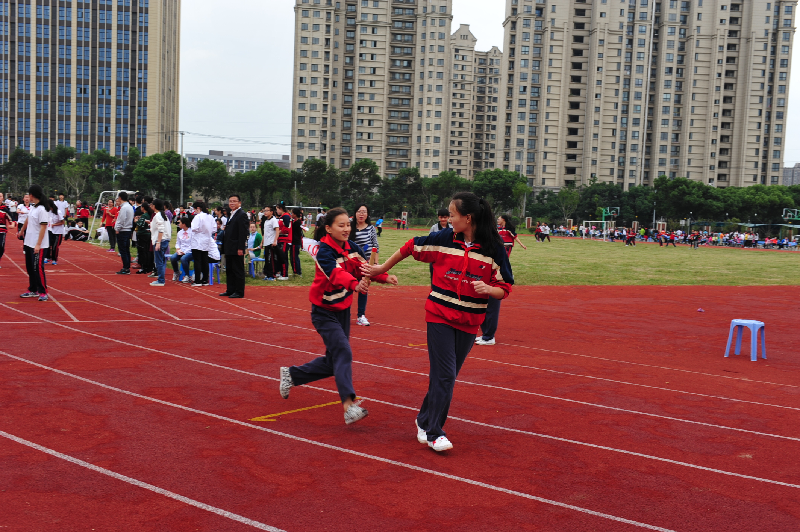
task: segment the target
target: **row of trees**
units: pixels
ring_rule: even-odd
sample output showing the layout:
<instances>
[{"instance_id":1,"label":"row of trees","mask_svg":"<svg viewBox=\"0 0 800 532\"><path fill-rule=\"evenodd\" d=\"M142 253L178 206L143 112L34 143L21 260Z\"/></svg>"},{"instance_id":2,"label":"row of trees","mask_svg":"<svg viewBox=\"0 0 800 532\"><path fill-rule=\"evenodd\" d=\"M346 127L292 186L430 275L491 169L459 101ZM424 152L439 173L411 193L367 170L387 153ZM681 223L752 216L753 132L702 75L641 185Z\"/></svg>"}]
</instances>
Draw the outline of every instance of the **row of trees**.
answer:
<instances>
[{"instance_id":1,"label":"row of trees","mask_svg":"<svg viewBox=\"0 0 800 532\"><path fill-rule=\"evenodd\" d=\"M458 191L472 191L488 200L496 211L510 213L519 218L523 215L551 223L561 223L568 219L579 221L600 219L603 207L621 207L617 224L629 226L633 220L649 226L655 209L657 219L676 221L683 219L764 223L782 223L783 209L800 207L800 187L766 186L715 188L684 178L670 179L665 176L657 178L653 186L637 186L625 191L618 185L593 181L589 185L573 188L530 190L525 178L516 173L497 169L477 173L471 181L451 171L442 172L437 178L422 178L417 168L402 168L395 179L382 177L374 160L362 159L347 170L340 170L319 159L308 159L299 171L289 170L267 163L252 171L231 175L222 161L202 160L195 169L186 168L184 174L184 198L200 197L210 204L233 193L241 194L247 208L258 207L283 201L290 204L331 207L341 205L351 210L360 203L368 204L375 215L391 216L407 210L413 218L432 217L437 209L446 207L450 197ZM172 151L141 158L137 148L131 148L126 164L102 149L91 154L77 154L74 148L60 146L38 157L18 148L0 168L3 178L2 189L18 196L27 185L29 166L35 181L52 193L64 193L71 199L96 200L101 191L120 189L143 191L177 204L181 195L181 155Z\"/></svg>"},{"instance_id":2,"label":"row of trees","mask_svg":"<svg viewBox=\"0 0 800 532\"><path fill-rule=\"evenodd\" d=\"M767 186L759 185L743 188L730 187L718 188L684 178L671 179L661 175L652 186L635 186L626 191L617 185L595 181L584 187L562 189L558 192L544 190L534 195L533 200L528 202L527 215L542 221L560 222L567 219L584 220L601 220L603 207L620 207L620 215L617 219L617 225L630 226L634 220L645 226L652 225L654 211L657 220L677 221L690 218L694 221L723 222L727 221L760 224L777 224L784 223L782 216L785 209L800 208L800 186Z\"/></svg>"}]
</instances>

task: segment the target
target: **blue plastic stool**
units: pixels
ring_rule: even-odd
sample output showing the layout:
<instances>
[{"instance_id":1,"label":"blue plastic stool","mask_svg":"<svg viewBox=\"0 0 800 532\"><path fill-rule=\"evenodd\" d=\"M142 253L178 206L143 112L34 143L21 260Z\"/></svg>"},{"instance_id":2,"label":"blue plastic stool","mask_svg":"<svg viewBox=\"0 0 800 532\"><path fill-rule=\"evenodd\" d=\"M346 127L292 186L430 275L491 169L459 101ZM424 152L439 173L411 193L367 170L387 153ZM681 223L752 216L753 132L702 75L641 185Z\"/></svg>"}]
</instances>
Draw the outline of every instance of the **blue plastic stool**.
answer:
<instances>
[{"instance_id":1,"label":"blue plastic stool","mask_svg":"<svg viewBox=\"0 0 800 532\"><path fill-rule=\"evenodd\" d=\"M187 273L182 264L180 266L180 270L183 276L186 276L192 279L193 279L194 275L194 270L192 270L190 269L188 273Z\"/></svg>"},{"instance_id":2,"label":"blue plastic stool","mask_svg":"<svg viewBox=\"0 0 800 532\"><path fill-rule=\"evenodd\" d=\"M766 360L765 335L765 324L761 321L734 319L731 323L729 335L725 355L728 358L735 327L737 330L737 337L735 349L735 354L739 355L741 351L742 336L744 327L750 328L751 334L751 361L757 361L758 355L758 334L761 333L761 340L762 358Z\"/></svg>"},{"instance_id":3,"label":"blue plastic stool","mask_svg":"<svg viewBox=\"0 0 800 532\"><path fill-rule=\"evenodd\" d=\"M216 271L217 279L217 284L221 284L220 279L220 274L221 268L220 263L209 263L209 284L212 285L214 284L214 274Z\"/></svg>"},{"instance_id":4,"label":"blue plastic stool","mask_svg":"<svg viewBox=\"0 0 800 532\"><path fill-rule=\"evenodd\" d=\"M255 263L261 262L265 262L264 258L257 257L252 259L251 258L249 265L249 272L251 276L251 277L256 278L255 267Z\"/></svg>"}]
</instances>

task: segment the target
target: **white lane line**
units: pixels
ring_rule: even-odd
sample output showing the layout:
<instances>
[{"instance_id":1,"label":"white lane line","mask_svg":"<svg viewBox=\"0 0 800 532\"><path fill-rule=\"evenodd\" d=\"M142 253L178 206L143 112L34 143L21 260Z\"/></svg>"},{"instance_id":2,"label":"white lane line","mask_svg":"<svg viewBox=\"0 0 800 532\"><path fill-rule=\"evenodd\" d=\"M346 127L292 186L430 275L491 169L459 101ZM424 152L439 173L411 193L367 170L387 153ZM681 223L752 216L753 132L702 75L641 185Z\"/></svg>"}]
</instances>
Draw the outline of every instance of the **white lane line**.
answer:
<instances>
[{"instance_id":1,"label":"white lane line","mask_svg":"<svg viewBox=\"0 0 800 532\"><path fill-rule=\"evenodd\" d=\"M0 430L0 436L52 456L132 485L198 508L258 529L274 532L285 532L280 529L268 525L219 508L195 500L139 480L120 474L48 448Z\"/></svg>"},{"instance_id":2,"label":"white lane line","mask_svg":"<svg viewBox=\"0 0 800 532\"><path fill-rule=\"evenodd\" d=\"M553 400L566 402L629 414L639 415L654 418L723 430L727 430L767 437L800 442L800 438L756 431L668 416L581 401L522 390L480 383L458 379L457 382L470 385L509 392L540 397ZM189 361L196 362L234 371L240 371L226 366L220 366L195 359L125 342L121 340L74 328L33 315L0 303L4 307L19 313L36 318L48 323L77 332L128 346L174 357ZM173 322L166 322L178 327L235 340L273 348L284 351L291 351L316 356L320 355L318 353L262 342L256 340L229 335ZM360 361L353 361L353 363L391 371L428 377L425 373L407 370ZM241 371L252 375L260 375Z\"/></svg>"},{"instance_id":3,"label":"white lane line","mask_svg":"<svg viewBox=\"0 0 800 532\"><path fill-rule=\"evenodd\" d=\"M546 368L517 364L470 356L470 360L478 360L496 364L535 370L545 372L613 383L671 392L675 393L730 401L770 407L800 411L800 408L761 402L738 399L722 396L705 394L650 385L636 383L582 374L560 371Z\"/></svg>"},{"instance_id":4,"label":"white lane line","mask_svg":"<svg viewBox=\"0 0 800 532\"><path fill-rule=\"evenodd\" d=\"M621 364L631 365L699 375L710 377L742 381L748 383L765 384L783 387L800 388L800 385L795 385L756 380L742 377L737 377L714 374L678 368L667 367L621 360L589 355L565 352L521 345L504 343L497 343L497 345L544 352L563 355L585 358ZM377 325L425 334L425 331L417 329L389 324L374 322L370 323Z\"/></svg>"},{"instance_id":5,"label":"white lane line","mask_svg":"<svg viewBox=\"0 0 800 532\"><path fill-rule=\"evenodd\" d=\"M541 368L530 366L520 365L470 356L470 359L482 360L488 362L538 370L548 372L573 376L583 378L612 382L625 385L649 388L676 393L749 404L786 409L796 410L800 411L800 408L761 402L738 399L722 396L699 393L667 388L634 383L586 375ZM380 344L402 349L415 350L426 352L428 350L422 348L390 343L385 341L353 336L350 339ZM266 318L271 323L284 327L297 329L303 331L308 335L312 335L308 328L291 324L278 322L270 318ZM255 319L250 317L239 314L232 314L242 319ZM156 295L158 297L169 300L169 298ZM187 303L192 306L196 306L195 304ZM206 331L212 334L217 334L210 331Z\"/></svg>"},{"instance_id":6,"label":"white lane line","mask_svg":"<svg viewBox=\"0 0 800 532\"><path fill-rule=\"evenodd\" d=\"M50 294L49 296L51 300L57 304L62 310L66 314L70 317L73 322L78 322L79 320L71 313L66 309L63 304L58 301L55 297ZM27 272L21 268L21 266L9 256L7 260L10 260L13 265L17 267L23 275L27 275Z\"/></svg>"},{"instance_id":7,"label":"white lane line","mask_svg":"<svg viewBox=\"0 0 800 532\"><path fill-rule=\"evenodd\" d=\"M175 320L180 321L180 318L160 308L152 303L127 292L125 288L91 273L87 270L79 266L75 263L67 259L66 261L87 274L97 278L112 287L122 292L129 297L133 297L145 304L153 308Z\"/></svg>"},{"instance_id":8,"label":"white lane line","mask_svg":"<svg viewBox=\"0 0 800 532\"><path fill-rule=\"evenodd\" d=\"M64 305L60 302L51 294L49 294L49 298L54 302L71 318L73 322L77 322L79 321L73 314L68 311Z\"/></svg>"},{"instance_id":9,"label":"white lane line","mask_svg":"<svg viewBox=\"0 0 800 532\"><path fill-rule=\"evenodd\" d=\"M341 447L301 437L204 411L154 398L111 386L8 354L2 353L7 357L68 377L116 392L171 407L245 427L254 429L277 436L335 451L435 476L449 479L454 481L487 489L594 516L651 530L666 532L675 532L668 529L560 502L505 488L463 477L425 468L402 462ZM800 488L800 486L787 486Z\"/></svg>"}]
</instances>

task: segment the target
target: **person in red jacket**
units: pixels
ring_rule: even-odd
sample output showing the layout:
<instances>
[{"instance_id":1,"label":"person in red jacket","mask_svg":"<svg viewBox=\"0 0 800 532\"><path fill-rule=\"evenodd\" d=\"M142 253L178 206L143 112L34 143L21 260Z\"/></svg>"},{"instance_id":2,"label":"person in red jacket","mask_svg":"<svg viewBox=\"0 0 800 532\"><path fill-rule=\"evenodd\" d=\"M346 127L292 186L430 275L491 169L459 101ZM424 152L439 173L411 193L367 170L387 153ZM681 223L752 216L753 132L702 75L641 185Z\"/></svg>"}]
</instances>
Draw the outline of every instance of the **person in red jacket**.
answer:
<instances>
[{"instance_id":1,"label":"person in red jacket","mask_svg":"<svg viewBox=\"0 0 800 532\"><path fill-rule=\"evenodd\" d=\"M356 396L352 381L352 351L349 340L351 322L350 313L353 291L367 294L370 281L395 284L399 281L395 275L379 274L368 277L362 271L362 265L368 266L363 251L349 239L351 232L351 224L347 211L342 208L330 209L316 231L314 238L320 242L316 258L316 274L309 293L309 299L312 304L311 317L312 323L322 338L326 348L325 356L317 358L301 366L280 367L280 394L286 400L291 388L333 376L343 405L345 423L350 424L366 417L368 411L355 402Z\"/></svg>"},{"instance_id":2,"label":"person in red jacket","mask_svg":"<svg viewBox=\"0 0 800 532\"><path fill-rule=\"evenodd\" d=\"M418 441L437 451L444 451L453 447L443 430L453 393L456 378L474 343L479 327L484 320L489 298L500 300L509 296L514 281L510 264L488 203L474 194L463 192L454 196L449 206L451 228L412 239L380 266L367 266L363 269L374 277L385 273L403 259L412 256L417 260L434 264L434 271L430 293L425 303L430 370L428 391L416 420Z\"/></svg>"},{"instance_id":3,"label":"person in red jacket","mask_svg":"<svg viewBox=\"0 0 800 532\"><path fill-rule=\"evenodd\" d=\"M292 233L291 235L292 220L291 216L286 212L286 208L284 204L278 204L275 208L275 212L278 219L279 233L278 244L276 249L281 259L280 272L275 272L281 278L288 278L289 264L289 260L292 250Z\"/></svg>"}]
</instances>

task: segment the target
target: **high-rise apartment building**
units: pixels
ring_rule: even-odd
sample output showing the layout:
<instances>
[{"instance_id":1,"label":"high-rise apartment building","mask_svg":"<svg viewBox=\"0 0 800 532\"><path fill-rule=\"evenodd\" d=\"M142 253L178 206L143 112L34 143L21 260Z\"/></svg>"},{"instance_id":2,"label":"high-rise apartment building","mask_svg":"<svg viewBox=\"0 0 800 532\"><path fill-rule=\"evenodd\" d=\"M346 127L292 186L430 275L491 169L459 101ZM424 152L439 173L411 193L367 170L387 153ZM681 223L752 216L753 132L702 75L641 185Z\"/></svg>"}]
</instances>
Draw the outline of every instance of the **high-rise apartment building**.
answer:
<instances>
[{"instance_id":1,"label":"high-rise apartment building","mask_svg":"<svg viewBox=\"0 0 800 532\"><path fill-rule=\"evenodd\" d=\"M552 187L586 183L592 178L625 186L651 184L657 175L681 176L719 186L745 186L757 183L778 184L782 168L786 112L796 1L728 0L507 0L505 27L506 62L503 67L505 120L502 153L503 168L525 172L535 185Z\"/></svg>"},{"instance_id":2,"label":"high-rise apartment building","mask_svg":"<svg viewBox=\"0 0 800 532\"><path fill-rule=\"evenodd\" d=\"M373 158L387 176L407 166L418 166L423 177L452 169L469 178L478 170L498 167L526 174L531 184L554 188L596 180L629 186L652 183L658 175L686 177L719 187L779 183L782 171L786 110L797 0L658 0L506 0L504 50L475 51L475 39L466 25L451 34L452 0L297 0L292 162L298 168L307 157L320 157L345 170L358 158Z\"/></svg>"},{"instance_id":3,"label":"high-rise apartment building","mask_svg":"<svg viewBox=\"0 0 800 532\"><path fill-rule=\"evenodd\" d=\"M476 102L494 98L486 92L496 93L502 54L496 48L487 53L475 51L476 39L465 24L451 34L452 0L296 0L294 99L292 147L293 167L299 168L306 159L314 156L346 170L358 159L369 158L376 162L384 175L395 176L400 169L417 166L423 176L432 177L445 170L453 170L467 177L476 169L475 157L494 165L494 154L473 152L473 134L475 130ZM497 127L496 122L482 124L481 137L489 134L483 127ZM491 111L481 111L482 121L491 121ZM490 65L497 72L486 75ZM487 86L487 78L495 81Z\"/></svg>"},{"instance_id":4,"label":"high-rise apartment building","mask_svg":"<svg viewBox=\"0 0 800 532\"><path fill-rule=\"evenodd\" d=\"M60 144L75 147L81 154L103 149L119 157L126 157L130 146L138 146L143 155L175 149L177 144L179 98L180 0L29 0L17 2L0 2L0 97L0 158L6 162L9 153L19 146L38 155Z\"/></svg>"}]
</instances>

